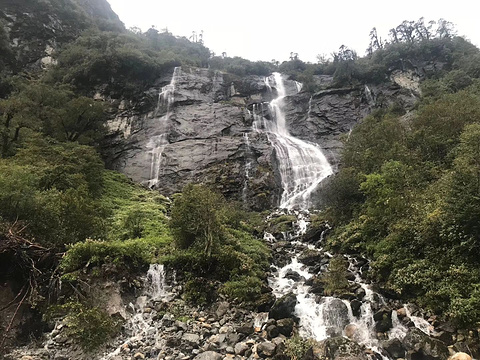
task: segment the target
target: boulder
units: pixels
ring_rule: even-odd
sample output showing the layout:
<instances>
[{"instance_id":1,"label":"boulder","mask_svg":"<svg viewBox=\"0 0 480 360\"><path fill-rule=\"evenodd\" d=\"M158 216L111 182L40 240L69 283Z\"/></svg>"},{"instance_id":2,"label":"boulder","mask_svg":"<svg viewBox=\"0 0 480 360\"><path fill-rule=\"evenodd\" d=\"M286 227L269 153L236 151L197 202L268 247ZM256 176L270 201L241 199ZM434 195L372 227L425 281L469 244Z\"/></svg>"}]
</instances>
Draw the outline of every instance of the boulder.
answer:
<instances>
[{"instance_id":1,"label":"boulder","mask_svg":"<svg viewBox=\"0 0 480 360\"><path fill-rule=\"evenodd\" d=\"M392 328L392 322L391 311L386 308L382 308L374 314L375 326L376 331L379 332L386 332L390 329Z\"/></svg>"},{"instance_id":2,"label":"boulder","mask_svg":"<svg viewBox=\"0 0 480 360\"><path fill-rule=\"evenodd\" d=\"M387 340L382 343L382 346L385 350L391 357L395 359L400 358L404 358L405 356L405 348L400 340L396 338L392 338L394 339Z\"/></svg>"},{"instance_id":3,"label":"boulder","mask_svg":"<svg viewBox=\"0 0 480 360\"><path fill-rule=\"evenodd\" d=\"M337 337L333 337L322 341L315 344L310 348L302 359L303 360L353 360L367 360L367 357L360 345L355 342L343 337L339 336Z\"/></svg>"},{"instance_id":4,"label":"boulder","mask_svg":"<svg viewBox=\"0 0 480 360\"><path fill-rule=\"evenodd\" d=\"M349 324L348 308L346 304L342 301L336 298L327 298L323 305L322 312L325 326L329 328L330 335L340 335L345 327L345 326Z\"/></svg>"},{"instance_id":5,"label":"boulder","mask_svg":"<svg viewBox=\"0 0 480 360\"><path fill-rule=\"evenodd\" d=\"M195 356L193 360L222 360L223 358L224 357L220 354L216 352L212 351L206 351L202 353L201 353L196 356Z\"/></svg>"},{"instance_id":6,"label":"boulder","mask_svg":"<svg viewBox=\"0 0 480 360\"><path fill-rule=\"evenodd\" d=\"M235 354L238 355L243 356L248 349L249 351L249 347L247 344L242 342L243 343L237 343L234 348Z\"/></svg>"},{"instance_id":7,"label":"boulder","mask_svg":"<svg viewBox=\"0 0 480 360\"><path fill-rule=\"evenodd\" d=\"M264 358L271 357L275 354L276 346L274 343L270 342L263 342L257 345L257 353L260 357Z\"/></svg>"},{"instance_id":8,"label":"boulder","mask_svg":"<svg viewBox=\"0 0 480 360\"><path fill-rule=\"evenodd\" d=\"M323 257L323 253L317 250L310 249L306 249L308 250L304 250L300 255L299 254L298 261L308 266L313 266L320 262L321 261Z\"/></svg>"},{"instance_id":9,"label":"boulder","mask_svg":"<svg viewBox=\"0 0 480 360\"><path fill-rule=\"evenodd\" d=\"M287 337L291 336L293 331L294 323L293 319L291 318L284 318L286 319L281 319L277 321L277 326L279 333Z\"/></svg>"},{"instance_id":10,"label":"boulder","mask_svg":"<svg viewBox=\"0 0 480 360\"><path fill-rule=\"evenodd\" d=\"M296 295L292 293L289 293L276 300L275 304L272 307L269 312L269 318L272 318L278 320L280 319L294 317L294 313L296 304L297 304L297 300Z\"/></svg>"},{"instance_id":11,"label":"boulder","mask_svg":"<svg viewBox=\"0 0 480 360\"><path fill-rule=\"evenodd\" d=\"M466 353L462 352L457 352L457 353L448 358L448 360L472 360L472 357Z\"/></svg>"},{"instance_id":12,"label":"boulder","mask_svg":"<svg viewBox=\"0 0 480 360\"><path fill-rule=\"evenodd\" d=\"M440 360L444 360L448 358L450 354L446 345L441 341L430 337L417 328L412 328L414 329L410 329L403 340L403 344L407 351L407 359L419 359Z\"/></svg>"}]
</instances>

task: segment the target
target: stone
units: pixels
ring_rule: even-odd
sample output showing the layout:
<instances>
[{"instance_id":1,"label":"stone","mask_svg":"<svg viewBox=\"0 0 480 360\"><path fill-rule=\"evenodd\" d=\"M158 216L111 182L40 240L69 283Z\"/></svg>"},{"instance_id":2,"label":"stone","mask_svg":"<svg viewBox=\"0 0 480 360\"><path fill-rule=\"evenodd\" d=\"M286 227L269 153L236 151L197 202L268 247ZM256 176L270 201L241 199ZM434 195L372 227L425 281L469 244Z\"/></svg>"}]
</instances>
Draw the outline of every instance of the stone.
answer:
<instances>
[{"instance_id":1,"label":"stone","mask_svg":"<svg viewBox=\"0 0 480 360\"><path fill-rule=\"evenodd\" d=\"M280 333L278 327L275 325L271 324L266 327L267 338L271 339L277 337Z\"/></svg>"},{"instance_id":2,"label":"stone","mask_svg":"<svg viewBox=\"0 0 480 360\"><path fill-rule=\"evenodd\" d=\"M277 322L277 328L279 333L287 337L291 336L293 331L294 323L293 319L291 318L285 318L283 319L279 319Z\"/></svg>"},{"instance_id":3,"label":"stone","mask_svg":"<svg viewBox=\"0 0 480 360\"><path fill-rule=\"evenodd\" d=\"M387 340L383 342L382 341L382 346L385 350L391 357L395 359L400 358L404 358L405 356L405 348L400 340L396 338L392 338L394 339Z\"/></svg>"},{"instance_id":4,"label":"stone","mask_svg":"<svg viewBox=\"0 0 480 360\"><path fill-rule=\"evenodd\" d=\"M292 293L289 293L278 299L272 307L269 312L269 317L277 320L280 319L292 317L294 316L295 307L297 303L296 295Z\"/></svg>"},{"instance_id":5,"label":"stone","mask_svg":"<svg viewBox=\"0 0 480 360\"><path fill-rule=\"evenodd\" d=\"M466 353L462 352L459 352L455 354L448 358L448 360L472 360L472 357Z\"/></svg>"},{"instance_id":6,"label":"stone","mask_svg":"<svg viewBox=\"0 0 480 360\"><path fill-rule=\"evenodd\" d=\"M260 357L265 358L273 356L275 354L276 346L274 343L270 342L263 342L257 345L257 353Z\"/></svg>"},{"instance_id":7,"label":"stone","mask_svg":"<svg viewBox=\"0 0 480 360\"><path fill-rule=\"evenodd\" d=\"M306 249L308 250L304 250L300 255L299 254L298 261L308 266L312 266L315 265L321 261L323 257L323 253L317 250L310 249Z\"/></svg>"},{"instance_id":8,"label":"stone","mask_svg":"<svg viewBox=\"0 0 480 360\"><path fill-rule=\"evenodd\" d=\"M246 322L236 329L237 333L248 335L252 334L254 331L253 322Z\"/></svg>"},{"instance_id":9,"label":"stone","mask_svg":"<svg viewBox=\"0 0 480 360\"><path fill-rule=\"evenodd\" d=\"M218 304L216 312L215 310L215 315L219 318L223 317L226 314L230 307L230 304L227 302L221 302L219 303Z\"/></svg>"},{"instance_id":10,"label":"stone","mask_svg":"<svg viewBox=\"0 0 480 360\"><path fill-rule=\"evenodd\" d=\"M324 324L329 328L329 332L330 336L337 336L341 334L345 326L349 324L348 309L345 303L337 298L328 298L325 302L322 311L324 320Z\"/></svg>"},{"instance_id":11,"label":"stone","mask_svg":"<svg viewBox=\"0 0 480 360\"><path fill-rule=\"evenodd\" d=\"M411 358L422 358L424 357L430 360L443 360L449 358L449 352L447 347L444 343L439 340L430 337L417 328L414 328L409 330L403 340L403 344L406 349L409 353Z\"/></svg>"},{"instance_id":12,"label":"stone","mask_svg":"<svg viewBox=\"0 0 480 360\"><path fill-rule=\"evenodd\" d=\"M367 360L367 357L360 345L355 342L343 337L339 336L337 337L333 337L313 344L302 359L303 360L319 360L330 359L341 360Z\"/></svg>"},{"instance_id":13,"label":"stone","mask_svg":"<svg viewBox=\"0 0 480 360\"><path fill-rule=\"evenodd\" d=\"M391 311L386 308L382 308L374 314L375 326L376 331L379 332L386 332L390 329L392 328L392 324Z\"/></svg>"},{"instance_id":14,"label":"stone","mask_svg":"<svg viewBox=\"0 0 480 360\"><path fill-rule=\"evenodd\" d=\"M134 359L145 359L145 355L143 354L144 353L138 352L134 355Z\"/></svg>"},{"instance_id":15,"label":"stone","mask_svg":"<svg viewBox=\"0 0 480 360\"><path fill-rule=\"evenodd\" d=\"M357 329L358 331L358 327L354 324L350 324L346 326L344 330L345 336L352 340L355 340Z\"/></svg>"},{"instance_id":16,"label":"stone","mask_svg":"<svg viewBox=\"0 0 480 360\"><path fill-rule=\"evenodd\" d=\"M222 360L223 358L224 357L220 354L216 352L212 351L206 351L204 352L199 354L195 356L193 360Z\"/></svg>"},{"instance_id":17,"label":"stone","mask_svg":"<svg viewBox=\"0 0 480 360\"><path fill-rule=\"evenodd\" d=\"M299 281L301 278L301 276L296 272L291 269L288 269L284 277L288 279L290 279L294 281Z\"/></svg>"},{"instance_id":18,"label":"stone","mask_svg":"<svg viewBox=\"0 0 480 360\"><path fill-rule=\"evenodd\" d=\"M200 341L200 337L198 334L186 333L182 335L182 340L192 345L198 345Z\"/></svg>"},{"instance_id":19,"label":"stone","mask_svg":"<svg viewBox=\"0 0 480 360\"><path fill-rule=\"evenodd\" d=\"M362 302L358 300L355 299L350 302L350 305L352 310L352 314L358 318L361 312L361 308Z\"/></svg>"},{"instance_id":20,"label":"stone","mask_svg":"<svg viewBox=\"0 0 480 360\"><path fill-rule=\"evenodd\" d=\"M242 343L237 343L234 348L234 351L236 355L238 355L243 356L245 353L249 348L249 347L246 343L240 342Z\"/></svg>"}]
</instances>

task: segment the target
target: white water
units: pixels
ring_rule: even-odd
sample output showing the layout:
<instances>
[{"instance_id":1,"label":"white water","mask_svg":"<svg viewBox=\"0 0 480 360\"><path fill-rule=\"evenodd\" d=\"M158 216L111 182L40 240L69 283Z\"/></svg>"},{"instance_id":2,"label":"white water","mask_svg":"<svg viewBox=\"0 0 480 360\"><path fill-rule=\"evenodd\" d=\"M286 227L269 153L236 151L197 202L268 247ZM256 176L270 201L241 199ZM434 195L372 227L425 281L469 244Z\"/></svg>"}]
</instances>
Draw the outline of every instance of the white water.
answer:
<instances>
[{"instance_id":1,"label":"white water","mask_svg":"<svg viewBox=\"0 0 480 360\"><path fill-rule=\"evenodd\" d=\"M253 106L254 123L253 127L255 131L266 133L269 140L275 149L277 159L279 163L279 172L281 177L283 193L280 202L280 207L285 208L299 207L306 210L311 206L310 195L322 180L333 173L332 169L326 158L317 144L298 139L290 135L286 125L286 121L283 106L284 99L287 94L282 76L277 72L264 80L269 91L275 88L278 96L270 102L269 107L272 119L266 119L263 115L263 104ZM302 88L296 83L297 92Z\"/></svg>"},{"instance_id":2,"label":"white water","mask_svg":"<svg viewBox=\"0 0 480 360\"><path fill-rule=\"evenodd\" d=\"M158 96L157 105L153 115L158 118L159 116L158 133L151 136L147 145L147 150L151 157L150 176L147 185L151 188L155 187L159 180L160 171L163 151L168 143L168 122L171 116L172 106L174 99L176 82L181 73L181 67L175 67L170 83L162 88ZM163 116L159 117L163 112Z\"/></svg>"},{"instance_id":3,"label":"white water","mask_svg":"<svg viewBox=\"0 0 480 360\"><path fill-rule=\"evenodd\" d=\"M416 328L417 328L426 334L429 335L431 334L432 327L424 318L417 316L413 316L410 309L409 304L404 304L404 307L406 311L406 315L414 324Z\"/></svg>"},{"instance_id":4,"label":"white water","mask_svg":"<svg viewBox=\"0 0 480 360\"><path fill-rule=\"evenodd\" d=\"M247 194L249 183L250 176L250 172L252 167L251 152L249 137L247 132L246 131L243 135L244 142L245 146L244 156L245 160L245 174L244 185L242 189L242 199L244 204L246 204L247 200Z\"/></svg>"},{"instance_id":5,"label":"white water","mask_svg":"<svg viewBox=\"0 0 480 360\"><path fill-rule=\"evenodd\" d=\"M146 284L145 288L144 295L138 297L135 304L131 303L128 306L134 314L125 322L125 327L129 337L125 340L113 351L102 357L102 360L108 360L120 354L123 347L141 340L151 333L157 331L156 325L157 321L153 319L153 313L143 311L150 301L170 301L173 296L166 283L165 272L164 266L160 264L151 264L145 279Z\"/></svg>"}]
</instances>

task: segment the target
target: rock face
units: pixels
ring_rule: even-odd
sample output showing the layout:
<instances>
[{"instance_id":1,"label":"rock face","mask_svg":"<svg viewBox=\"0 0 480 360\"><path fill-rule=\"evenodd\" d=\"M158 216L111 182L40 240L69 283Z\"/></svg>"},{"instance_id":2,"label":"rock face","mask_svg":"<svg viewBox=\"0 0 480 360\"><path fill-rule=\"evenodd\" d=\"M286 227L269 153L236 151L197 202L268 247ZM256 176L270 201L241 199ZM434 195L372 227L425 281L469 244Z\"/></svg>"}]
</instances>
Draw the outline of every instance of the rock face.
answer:
<instances>
[{"instance_id":1,"label":"rock face","mask_svg":"<svg viewBox=\"0 0 480 360\"><path fill-rule=\"evenodd\" d=\"M124 173L135 181L158 189L167 195L180 191L184 185L190 182L201 182L213 185L227 197L243 201L248 207L259 210L278 205L282 191L276 154L265 133L257 132L253 127L253 116L252 109L261 107L265 119L270 119L268 103L276 96L276 89L267 84L264 77L256 76L236 77L216 71L194 68L176 68L172 77L159 79L158 86L145 92L144 98L139 100L137 105L121 102L116 117L110 124L112 132L105 152L107 165ZM287 127L292 136L318 144L334 167L338 164L339 154L342 147L341 136L349 132L355 124L376 107L391 105L395 100L407 108L412 106L414 99L411 89L405 89L394 83L381 86L345 88L323 90L312 95L297 90L298 83L285 79L284 84L288 95L283 101ZM164 99L166 86L170 86L169 100ZM331 84L331 78L322 79L324 84Z\"/></svg>"},{"instance_id":2,"label":"rock face","mask_svg":"<svg viewBox=\"0 0 480 360\"><path fill-rule=\"evenodd\" d=\"M15 61L11 70L15 72L25 69L30 70L41 68L53 63L52 53L61 46L75 39L84 30L93 24L97 24L108 21L118 28L123 28L123 25L106 0L67 0L63 2L57 2L48 0L42 1L14 0L4 0L0 9L0 18L14 51Z\"/></svg>"}]
</instances>

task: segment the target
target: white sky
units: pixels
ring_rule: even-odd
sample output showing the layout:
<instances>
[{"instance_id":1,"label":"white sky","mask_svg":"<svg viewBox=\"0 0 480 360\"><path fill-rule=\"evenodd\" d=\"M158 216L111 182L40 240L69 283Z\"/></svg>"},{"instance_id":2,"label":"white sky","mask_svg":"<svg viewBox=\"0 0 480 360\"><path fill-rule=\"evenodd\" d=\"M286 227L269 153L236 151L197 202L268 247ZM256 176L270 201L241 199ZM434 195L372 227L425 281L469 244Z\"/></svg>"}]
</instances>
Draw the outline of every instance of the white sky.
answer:
<instances>
[{"instance_id":1,"label":"white sky","mask_svg":"<svg viewBox=\"0 0 480 360\"><path fill-rule=\"evenodd\" d=\"M247 59L269 61L273 59L280 61L288 60L290 52L298 53L301 60L312 62L316 62L316 54L330 54L344 44L354 49L363 56L369 42L369 32L374 26L383 38L387 38L388 30L406 20L416 20L423 16L426 22L443 18L455 24L458 34L464 36L479 47L480 41L479 10L480 4L479 0L400 0L396 2L375 0L329 0L325 1L307 0L243 0L234 2L215 0L108 0L114 10L125 24L127 28L136 26L145 31L153 25L159 30L167 27L170 32L177 36L190 36L193 31L199 32L203 29L205 45L218 55L225 51L229 57L240 56Z\"/></svg>"}]
</instances>

